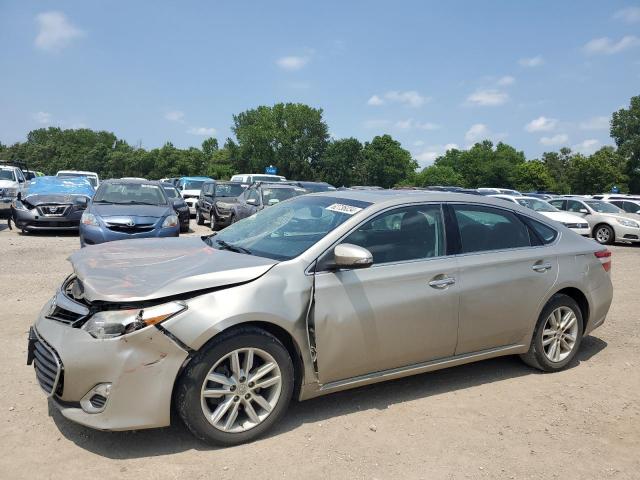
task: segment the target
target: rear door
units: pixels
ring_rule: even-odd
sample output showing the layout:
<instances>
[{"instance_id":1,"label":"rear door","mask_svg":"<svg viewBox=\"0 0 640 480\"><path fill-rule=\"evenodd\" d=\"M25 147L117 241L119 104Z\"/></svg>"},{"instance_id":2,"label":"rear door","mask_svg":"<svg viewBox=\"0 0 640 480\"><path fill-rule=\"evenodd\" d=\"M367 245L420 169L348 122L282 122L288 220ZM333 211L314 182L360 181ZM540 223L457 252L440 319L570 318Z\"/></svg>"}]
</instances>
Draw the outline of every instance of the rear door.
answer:
<instances>
[{"instance_id":1,"label":"rear door","mask_svg":"<svg viewBox=\"0 0 640 480\"><path fill-rule=\"evenodd\" d=\"M547 245L512 211L486 205L452 204L453 217L457 223L460 236L461 251L458 256L460 305L459 310L459 333L456 355L520 343L529 334L541 310L541 303L556 282L558 271L558 261L551 247Z\"/></svg>"},{"instance_id":2,"label":"rear door","mask_svg":"<svg viewBox=\"0 0 640 480\"><path fill-rule=\"evenodd\" d=\"M367 269L320 271L315 274L315 300L313 316L319 380L323 384L374 372L406 366L452 355L455 349L458 326L457 314L458 296L456 259L446 255L443 217L440 204L401 207L390 210L363 224L341 242L355 244L372 251L374 264Z\"/></svg>"}]
</instances>

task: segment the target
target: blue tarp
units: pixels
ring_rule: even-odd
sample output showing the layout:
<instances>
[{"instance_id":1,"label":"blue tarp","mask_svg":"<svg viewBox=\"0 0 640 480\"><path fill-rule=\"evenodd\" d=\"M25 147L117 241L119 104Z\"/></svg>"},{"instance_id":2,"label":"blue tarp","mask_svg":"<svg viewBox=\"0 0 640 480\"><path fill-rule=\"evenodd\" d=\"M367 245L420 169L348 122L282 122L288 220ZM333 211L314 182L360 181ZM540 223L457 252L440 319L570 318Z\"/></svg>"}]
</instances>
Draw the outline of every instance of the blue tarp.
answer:
<instances>
[{"instance_id":1,"label":"blue tarp","mask_svg":"<svg viewBox=\"0 0 640 480\"><path fill-rule=\"evenodd\" d=\"M78 195L84 195L89 197L93 197L95 190L89 181L81 177L67 177L44 176L37 177L27 183L27 190L24 195L25 197L29 195L50 195L55 194Z\"/></svg>"}]
</instances>

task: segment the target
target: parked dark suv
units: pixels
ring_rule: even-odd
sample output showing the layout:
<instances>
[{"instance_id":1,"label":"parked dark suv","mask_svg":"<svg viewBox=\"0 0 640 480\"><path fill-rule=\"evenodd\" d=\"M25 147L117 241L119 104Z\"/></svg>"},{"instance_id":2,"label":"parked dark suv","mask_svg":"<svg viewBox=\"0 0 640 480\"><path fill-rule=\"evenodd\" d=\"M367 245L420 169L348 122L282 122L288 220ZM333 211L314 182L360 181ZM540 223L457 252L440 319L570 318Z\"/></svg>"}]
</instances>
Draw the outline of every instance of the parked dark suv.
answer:
<instances>
[{"instance_id":1,"label":"parked dark suv","mask_svg":"<svg viewBox=\"0 0 640 480\"><path fill-rule=\"evenodd\" d=\"M209 220L212 230L223 228L230 224L233 210L233 205L237 202L237 198L244 192L246 185L240 182L220 181L211 180L204 183L196 205L196 224L202 225Z\"/></svg>"},{"instance_id":2,"label":"parked dark suv","mask_svg":"<svg viewBox=\"0 0 640 480\"><path fill-rule=\"evenodd\" d=\"M287 199L308 193L305 189L295 185L282 182L277 183L257 182L246 189L244 193L237 199L237 203L233 205L234 210L232 216L231 223L250 216L266 207L276 204Z\"/></svg>"}]
</instances>

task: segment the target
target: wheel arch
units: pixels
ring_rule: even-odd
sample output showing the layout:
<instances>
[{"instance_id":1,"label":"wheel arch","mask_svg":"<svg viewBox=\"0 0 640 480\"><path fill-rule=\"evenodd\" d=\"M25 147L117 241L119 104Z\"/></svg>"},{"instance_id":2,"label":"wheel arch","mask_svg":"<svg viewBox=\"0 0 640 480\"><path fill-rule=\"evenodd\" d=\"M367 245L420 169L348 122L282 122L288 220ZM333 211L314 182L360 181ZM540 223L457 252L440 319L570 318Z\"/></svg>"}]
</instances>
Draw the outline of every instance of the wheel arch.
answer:
<instances>
[{"instance_id":1,"label":"wheel arch","mask_svg":"<svg viewBox=\"0 0 640 480\"><path fill-rule=\"evenodd\" d=\"M589 302L585 294L579 288L573 287L565 287L555 292L551 298L556 295L561 294L567 295L575 301L578 305L580 309L583 321L583 331L586 331L589 320L590 312L590 307Z\"/></svg>"}]
</instances>

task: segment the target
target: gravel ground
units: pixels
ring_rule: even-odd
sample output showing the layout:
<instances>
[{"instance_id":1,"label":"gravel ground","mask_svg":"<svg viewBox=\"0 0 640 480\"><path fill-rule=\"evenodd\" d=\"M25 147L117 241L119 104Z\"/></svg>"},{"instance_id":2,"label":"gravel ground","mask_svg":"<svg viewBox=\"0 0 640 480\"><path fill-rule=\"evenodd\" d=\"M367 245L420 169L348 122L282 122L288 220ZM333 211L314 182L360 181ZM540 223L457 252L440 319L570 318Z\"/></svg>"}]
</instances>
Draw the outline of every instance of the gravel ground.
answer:
<instances>
[{"instance_id":1,"label":"gravel ground","mask_svg":"<svg viewBox=\"0 0 640 480\"><path fill-rule=\"evenodd\" d=\"M640 271L640 247L613 246L615 299L606 324L584 340L577 362L568 370L554 374L540 374L523 365L517 358L506 357L371 386L292 405L283 422L269 436L252 444L219 450L195 441L180 423L165 429L115 433L94 431L69 422L49 406L35 380L33 369L25 365L27 331L42 305L71 270L65 258L80 245L76 235L23 234L7 230L3 221L0 227L2 324L0 347L3 354L0 369L0 479L43 478L74 480L98 476L102 479L229 478L409 478L448 479L453 478L640 479L640 320L640 299L634 279ZM138 399L152 406L153 398ZM209 230L196 226L199 234Z\"/></svg>"}]
</instances>

